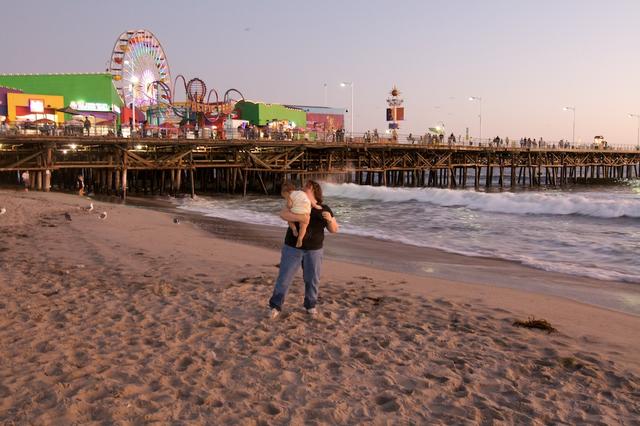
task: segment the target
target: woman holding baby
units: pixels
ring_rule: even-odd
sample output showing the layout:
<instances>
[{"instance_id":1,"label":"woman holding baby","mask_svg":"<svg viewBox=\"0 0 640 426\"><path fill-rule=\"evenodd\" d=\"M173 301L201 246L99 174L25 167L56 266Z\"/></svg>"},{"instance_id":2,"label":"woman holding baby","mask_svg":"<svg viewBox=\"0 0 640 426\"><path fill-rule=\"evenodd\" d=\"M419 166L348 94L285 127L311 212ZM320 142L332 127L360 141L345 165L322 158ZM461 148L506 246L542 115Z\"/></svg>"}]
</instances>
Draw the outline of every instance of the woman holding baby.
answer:
<instances>
[{"instance_id":1,"label":"woman holding baby","mask_svg":"<svg viewBox=\"0 0 640 426\"><path fill-rule=\"evenodd\" d=\"M269 304L271 311L271 318L277 317L281 310L288 290L298 269L302 266L305 288L304 307L311 316L317 313L316 307L323 251L324 231L325 227L331 233L338 233L339 226L330 207L323 203L322 187L316 182L309 179L302 190L307 197L310 204L310 212L308 216L303 213L294 213L294 211L301 211L300 206L304 201L296 194L291 198L288 193L286 199L296 198L288 203L288 207L281 211L280 217L294 226L288 227L281 254L280 269ZM306 231L299 242L300 228L299 224L307 222ZM289 190L289 186L285 183L282 190Z\"/></svg>"}]
</instances>

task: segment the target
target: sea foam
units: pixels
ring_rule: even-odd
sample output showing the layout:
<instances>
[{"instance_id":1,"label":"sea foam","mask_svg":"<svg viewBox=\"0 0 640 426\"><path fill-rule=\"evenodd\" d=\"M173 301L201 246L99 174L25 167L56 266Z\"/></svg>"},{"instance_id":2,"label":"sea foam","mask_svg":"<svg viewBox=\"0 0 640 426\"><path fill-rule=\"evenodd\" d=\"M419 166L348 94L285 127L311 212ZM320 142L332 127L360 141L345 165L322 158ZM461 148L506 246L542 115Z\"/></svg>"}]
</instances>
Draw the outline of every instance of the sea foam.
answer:
<instances>
[{"instance_id":1,"label":"sea foam","mask_svg":"<svg viewBox=\"0 0 640 426\"><path fill-rule=\"evenodd\" d=\"M433 188L396 188L365 186L353 184L339 184L323 183L325 196L362 200L396 203L413 201L447 207L464 207L469 209L495 213L549 215L581 215L602 218L616 218L623 217L640 218L640 196L620 196L615 194L587 193L569 193L511 192L491 193Z\"/></svg>"}]
</instances>

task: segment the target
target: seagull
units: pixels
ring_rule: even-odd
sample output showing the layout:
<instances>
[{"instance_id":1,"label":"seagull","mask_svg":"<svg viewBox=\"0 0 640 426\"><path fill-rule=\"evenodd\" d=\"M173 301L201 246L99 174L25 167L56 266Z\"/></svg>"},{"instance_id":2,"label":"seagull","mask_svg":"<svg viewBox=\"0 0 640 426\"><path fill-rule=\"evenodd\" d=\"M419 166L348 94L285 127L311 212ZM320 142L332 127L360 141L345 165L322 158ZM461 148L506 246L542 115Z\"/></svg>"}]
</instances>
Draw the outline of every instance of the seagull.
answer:
<instances>
[{"instance_id":1,"label":"seagull","mask_svg":"<svg viewBox=\"0 0 640 426\"><path fill-rule=\"evenodd\" d=\"M64 215L66 219L66 220L70 221L72 220L71 215L67 212L65 212Z\"/></svg>"},{"instance_id":2,"label":"seagull","mask_svg":"<svg viewBox=\"0 0 640 426\"><path fill-rule=\"evenodd\" d=\"M4 207L0 209L0 215L4 215L6 212L7 211L6 208L5 209Z\"/></svg>"},{"instance_id":3,"label":"seagull","mask_svg":"<svg viewBox=\"0 0 640 426\"><path fill-rule=\"evenodd\" d=\"M99 217L99 218L103 220L107 218L107 212L102 212Z\"/></svg>"},{"instance_id":4,"label":"seagull","mask_svg":"<svg viewBox=\"0 0 640 426\"><path fill-rule=\"evenodd\" d=\"M173 223L177 224L181 223L180 222L179 218L174 218L173 221Z\"/></svg>"}]
</instances>

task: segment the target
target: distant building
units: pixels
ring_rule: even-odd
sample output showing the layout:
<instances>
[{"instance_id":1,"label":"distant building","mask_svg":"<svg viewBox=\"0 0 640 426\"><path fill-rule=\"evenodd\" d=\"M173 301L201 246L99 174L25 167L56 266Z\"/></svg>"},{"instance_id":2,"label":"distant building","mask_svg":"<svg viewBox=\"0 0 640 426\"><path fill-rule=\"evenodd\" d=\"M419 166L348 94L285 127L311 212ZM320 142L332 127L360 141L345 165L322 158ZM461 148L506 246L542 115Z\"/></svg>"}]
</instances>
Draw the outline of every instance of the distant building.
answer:
<instances>
[{"instance_id":1,"label":"distant building","mask_svg":"<svg viewBox=\"0 0 640 426\"><path fill-rule=\"evenodd\" d=\"M0 86L5 86L21 92L25 95L27 100L26 105L23 97L14 96L15 99L20 99L19 103L11 107L7 103L6 107L14 109L14 111L7 110L7 116L14 116L19 117L34 114L45 114L41 110L40 100L46 109L70 108L86 115L92 115L98 119L111 120L120 113L123 106L122 101L115 88L111 73L74 73L72 74L0 74ZM61 97L63 105L58 106L60 99L54 100L48 97ZM0 102L3 98L2 90L0 91ZM22 109L28 105L28 110Z\"/></svg>"},{"instance_id":2,"label":"distant building","mask_svg":"<svg viewBox=\"0 0 640 426\"><path fill-rule=\"evenodd\" d=\"M307 129L326 131L335 130L344 128L344 116L347 110L338 108L297 105L286 105L287 107L301 110L306 113L306 125Z\"/></svg>"},{"instance_id":3,"label":"distant building","mask_svg":"<svg viewBox=\"0 0 640 426\"><path fill-rule=\"evenodd\" d=\"M307 125L307 117L305 112L297 108L292 108L284 105L247 101L240 101L236 104L235 109L238 113L238 118L249 121L252 125L265 126L272 122L288 122L292 127L304 129Z\"/></svg>"},{"instance_id":4,"label":"distant building","mask_svg":"<svg viewBox=\"0 0 640 426\"><path fill-rule=\"evenodd\" d=\"M14 88L0 86L0 117L8 117L8 102L7 95L10 93L22 93L22 91Z\"/></svg>"},{"instance_id":5,"label":"distant building","mask_svg":"<svg viewBox=\"0 0 640 426\"><path fill-rule=\"evenodd\" d=\"M7 111L6 118L10 123L28 121L35 122L39 120L45 119L59 123L64 121L64 114L58 111L60 109L64 107L64 101L62 96L28 93L14 93L6 93Z\"/></svg>"}]
</instances>

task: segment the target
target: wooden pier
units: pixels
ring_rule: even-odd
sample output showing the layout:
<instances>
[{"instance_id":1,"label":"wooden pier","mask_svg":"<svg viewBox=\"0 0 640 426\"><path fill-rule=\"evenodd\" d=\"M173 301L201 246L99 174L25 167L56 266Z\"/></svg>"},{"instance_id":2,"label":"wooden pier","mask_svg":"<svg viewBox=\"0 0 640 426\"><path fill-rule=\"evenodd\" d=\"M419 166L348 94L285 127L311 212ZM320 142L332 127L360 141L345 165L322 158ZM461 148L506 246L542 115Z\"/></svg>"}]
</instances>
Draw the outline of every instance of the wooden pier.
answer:
<instances>
[{"instance_id":1,"label":"wooden pier","mask_svg":"<svg viewBox=\"0 0 640 426\"><path fill-rule=\"evenodd\" d=\"M640 177L640 150L520 148L434 145L414 145L391 143L326 143L294 141L183 139L131 139L94 137L0 136L0 183L18 183L18 172L29 170L33 189L47 191L51 189L73 189L77 174L83 174L88 185L97 193L126 195L128 191L147 194L169 194L205 192L220 192L234 194L252 192L276 194L282 181L288 179L301 182L308 178L331 180L335 182L396 187L437 187L446 188L481 187L556 186Z\"/></svg>"}]
</instances>

